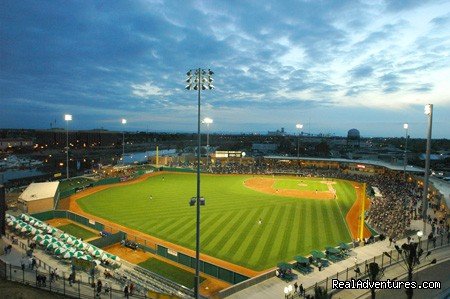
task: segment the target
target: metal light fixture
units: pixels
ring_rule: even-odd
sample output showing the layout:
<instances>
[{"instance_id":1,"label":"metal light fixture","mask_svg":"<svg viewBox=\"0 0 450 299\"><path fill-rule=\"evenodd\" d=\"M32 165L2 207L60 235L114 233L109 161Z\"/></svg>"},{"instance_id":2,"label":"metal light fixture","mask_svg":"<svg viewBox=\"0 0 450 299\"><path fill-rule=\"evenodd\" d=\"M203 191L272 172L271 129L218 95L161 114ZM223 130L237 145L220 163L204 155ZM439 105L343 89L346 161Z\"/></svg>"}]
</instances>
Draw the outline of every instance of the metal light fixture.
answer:
<instances>
[{"instance_id":1,"label":"metal light fixture","mask_svg":"<svg viewBox=\"0 0 450 299\"><path fill-rule=\"evenodd\" d=\"M409 126L408 123L405 123L403 126L403 127L405 130L405 140L404 157L404 179L406 182L406 176L407 158L407 152L408 134L408 130Z\"/></svg>"},{"instance_id":2,"label":"metal light fixture","mask_svg":"<svg viewBox=\"0 0 450 299\"><path fill-rule=\"evenodd\" d=\"M197 130L198 136L197 159L197 181L196 210L197 214L196 231L196 256L195 279L194 294L197 299L199 298L199 293L200 275L199 277L200 259L199 255L200 253L200 205L204 204L204 198L203 200L203 204L200 195L200 160L201 138L200 131L201 133L201 122L200 118L201 114L201 90L209 90L214 88L212 75L214 74L210 69L206 70L199 68L194 70L190 70L186 73L187 77L186 82L187 84L185 88L188 90L198 90L198 109Z\"/></svg>"},{"instance_id":3,"label":"metal light fixture","mask_svg":"<svg viewBox=\"0 0 450 299\"><path fill-rule=\"evenodd\" d=\"M303 124L298 123L297 125L296 123L296 127L298 131L298 137L297 152L297 156L299 159L299 149L300 135L300 131L303 127Z\"/></svg>"},{"instance_id":4,"label":"metal light fixture","mask_svg":"<svg viewBox=\"0 0 450 299\"><path fill-rule=\"evenodd\" d=\"M206 154L206 166L208 166L209 160L209 125L213 123L213 119L209 118L210 117L205 117L202 122L202 123L206 125L207 133L207 137Z\"/></svg>"},{"instance_id":5,"label":"metal light fixture","mask_svg":"<svg viewBox=\"0 0 450 299\"><path fill-rule=\"evenodd\" d=\"M68 135L69 129L69 121L72 121L72 115L68 114L66 114L64 115L64 119L66 122L66 178L69 179L69 139Z\"/></svg>"},{"instance_id":6,"label":"metal light fixture","mask_svg":"<svg viewBox=\"0 0 450 299\"><path fill-rule=\"evenodd\" d=\"M125 156L124 157L125 149L125 145L124 138L125 128L123 131L122 148L123 146L122 160L122 164L125 165L125 160L124 162ZM127 120L125 119L121 119L121 122L124 126L127 122Z\"/></svg>"},{"instance_id":7,"label":"metal light fixture","mask_svg":"<svg viewBox=\"0 0 450 299\"><path fill-rule=\"evenodd\" d=\"M426 234L427 209L428 207L428 194L429 178L430 158L431 146L432 124L433 108L433 104L426 104L425 107L424 112L428 117L427 143L426 148L425 172L424 186L423 197L423 207L422 211L423 225L423 233Z\"/></svg>"}]
</instances>

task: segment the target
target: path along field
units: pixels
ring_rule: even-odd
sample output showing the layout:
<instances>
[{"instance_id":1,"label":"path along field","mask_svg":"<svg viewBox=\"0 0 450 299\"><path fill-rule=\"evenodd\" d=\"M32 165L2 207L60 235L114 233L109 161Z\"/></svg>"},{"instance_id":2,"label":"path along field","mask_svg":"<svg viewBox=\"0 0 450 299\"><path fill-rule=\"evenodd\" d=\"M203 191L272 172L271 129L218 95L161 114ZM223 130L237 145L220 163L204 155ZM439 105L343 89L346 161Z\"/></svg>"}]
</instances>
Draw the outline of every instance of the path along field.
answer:
<instances>
[{"instance_id":1,"label":"path along field","mask_svg":"<svg viewBox=\"0 0 450 299\"><path fill-rule=\"evenodd\" d=\"M278 261L291 260L298 254L307 255L313 249L323 250L325 246L334 246L341 242L350 242L351 238L345 218L356 199L355 189L349 181L333 180L332 188L336 192L337 200L329 189L330 182L315 178L275 177L266 184L275 191L271 192L246 185L253 179L258 178L266 179L271 177L256 177L249 175L202 175L202 194L206 199L206 206L202 206L201 231L201 250L203 254L256 271L255 272L274 267ZM195 249L195 207L188 206L188 201L196 192L196 177L192 174L160 173L130 184L118 184L80 193L70 198L70 208L78 212L80 207L82 212L96 216L186 248ZM298 180L301 188L310 183L312 190L303 190L313 197L320 194L323 198L299 198L298 194L279 194L293 189L274 188L274 183L285 179ZM326 185L318 192L317 183Z\"/></svg>"}]
</instances>

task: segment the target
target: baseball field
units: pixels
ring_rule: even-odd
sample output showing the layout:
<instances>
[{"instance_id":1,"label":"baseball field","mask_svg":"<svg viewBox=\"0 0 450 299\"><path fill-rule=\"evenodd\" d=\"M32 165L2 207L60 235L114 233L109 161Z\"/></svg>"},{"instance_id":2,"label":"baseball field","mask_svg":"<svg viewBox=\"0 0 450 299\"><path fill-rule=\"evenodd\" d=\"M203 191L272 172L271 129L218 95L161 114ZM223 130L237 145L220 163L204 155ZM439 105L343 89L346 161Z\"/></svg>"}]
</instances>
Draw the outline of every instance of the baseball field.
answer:
<instances>
[{"instance_id":1,"label":"baseball field","mask_svg":"<svg viewBox=\"0 0 450 299\"><path fill-rule=\"evenodd\" d=\"M206 205L201 207L201 252L210 256L257 271L274 267L278 262L292 260L295 255L308 255L312 249L323 250L325 246L335 246L341 242L350 242L351 238L345 218L356 199L355 189L351 182L327 179L280 176L220 175L202 175L201 186L201 196L206 197ZM77 204L85 212L187 248L195 249L196 208L188 204L190 198L196 195L196 174L176 173L162 173L134 183L113 186L78 199Z\"/></svg>"}]
</instances>

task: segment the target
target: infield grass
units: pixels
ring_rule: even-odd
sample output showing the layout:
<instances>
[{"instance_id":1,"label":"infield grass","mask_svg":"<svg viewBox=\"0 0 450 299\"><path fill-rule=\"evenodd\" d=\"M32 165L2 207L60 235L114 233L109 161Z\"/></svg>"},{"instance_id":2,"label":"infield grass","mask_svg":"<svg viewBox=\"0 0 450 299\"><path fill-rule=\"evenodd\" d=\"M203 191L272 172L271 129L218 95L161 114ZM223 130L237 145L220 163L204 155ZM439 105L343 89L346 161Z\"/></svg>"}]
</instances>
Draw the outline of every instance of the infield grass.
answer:
<instances>
[{"instance_id":1,"label":"infield grass","mask_svg":"<svg viewBox=\"0 0 450 299\"><path fill-rule=\"evenodd\" d=\"M284 197L263 193L246 188L243 183L252 175L202 175L201 184L201 195L206 198L206 205L201 207L201 252L258 271L276 266L277 262L293 260L294 255L307 255L313 249L323 250L325 246L334 246L342 242L350 242L351 240L344 218L357 197L351 182L336 180L333 186L337 192L338 200L319 200ZM116 186L93 194L78 200L79 205L86 212L191 249L195 249L196 208L189 206L188 200L196 194L196 175L192 174L161 173L142 182L130 185ZM277 179L296 179L293 177L277 177ZM260 218L263 224L257 224ZM317 185L322 180L317 178Z\"/></svg>"},{"instance_id":2,"label":"infield grass","mask_svg":"<svg viewBox=\"0 0 450 299\"><path fill-rule=\"evenodd\" d=\"M290 189L306 191L328 191L328 188L326 184L317 179L304 178L290 179L277 177L275 182L273 186L274 189Z\"/></svg>"}]
</instances>

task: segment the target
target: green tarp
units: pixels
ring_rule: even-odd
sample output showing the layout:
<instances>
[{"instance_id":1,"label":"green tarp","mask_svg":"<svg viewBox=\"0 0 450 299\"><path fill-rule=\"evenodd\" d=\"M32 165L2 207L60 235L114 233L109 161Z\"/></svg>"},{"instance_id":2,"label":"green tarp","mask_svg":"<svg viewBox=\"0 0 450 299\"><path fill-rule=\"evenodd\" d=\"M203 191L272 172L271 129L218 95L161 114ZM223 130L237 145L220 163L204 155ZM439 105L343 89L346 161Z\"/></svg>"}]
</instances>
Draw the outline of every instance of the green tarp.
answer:
<instances>
[{"instance_id":1,"label":"green tarp","mask_svg":"<svg viewBox=\"0 0 450 299\"><path fill-rule=\"evenodd\" d=\"M339 247L341 248L339 249L345 250L349 250L350 248L348 244L344 243L340 243Z\"/></svg>"},{"instance_id":2,"label":"green tarp","mask_svg":"<svg viewBox=\"0 0 450 299\"><path fill-rule=\"evenodd\" d=\"M340 252L341 251L333 247L326 247L326 249L329 253L334 254L339 254Z\"/></svg>"},{"instance_id":3,"label":"green tarp","mask_svg":"<svg viewBox=\"0 0 450 299\"><path fill-rule=\"evenodd\" d=\"M309 259L305 257L301 256L296 256L295 259L298 263L305 264L309 265Z\"/></svg>"},{"instance_id":4,"label":"green tarp","mask_svg":"<svg viewBox=\"0 0 450 299\"><path fill-rule=\"evenodd\" d=\"M294 266L290 264L285 262L281 262L277 264L277 267L281 269L282 270L286 270L294 268L292 267Z\"/></svg>"},{"instance_id":5,"label":"green tarp","mask_svg":"<svg viewBox=\"0 0 450 299\"><path fill-rule=\"evenodd\" d=\"M316 250L312 250L314 251L311 251L312 256L316 259L322 259L326 257L324 253L320 251Z\"/></svg>"}]
</instances>

